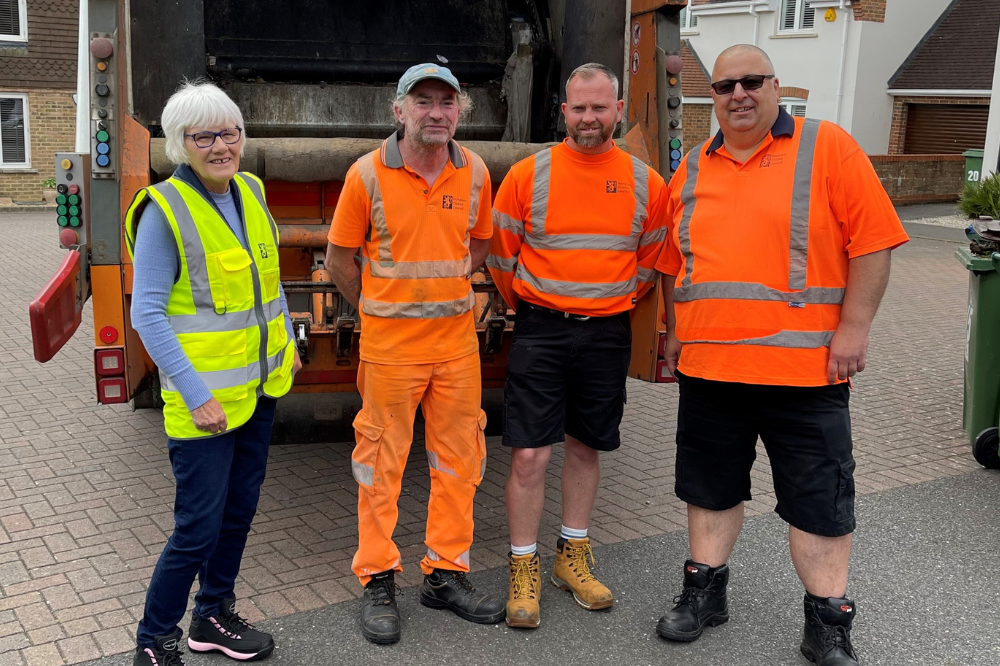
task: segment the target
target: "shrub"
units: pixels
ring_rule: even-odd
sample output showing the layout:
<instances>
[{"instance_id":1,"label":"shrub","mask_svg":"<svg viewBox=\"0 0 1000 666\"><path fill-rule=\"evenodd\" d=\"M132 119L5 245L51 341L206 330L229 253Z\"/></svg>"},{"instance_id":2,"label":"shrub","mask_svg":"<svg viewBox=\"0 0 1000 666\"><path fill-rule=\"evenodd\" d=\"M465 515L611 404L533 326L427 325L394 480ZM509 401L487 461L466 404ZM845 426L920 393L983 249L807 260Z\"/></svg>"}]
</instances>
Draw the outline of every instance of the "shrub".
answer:
<instances>
[{"instance_id":1,"label":"shrub","mask_svg":"<svg viewBox=\"0 0 1000 666\"><path fill-rule=\"evenodd\" d=\"M54 189L56 186L56 182L54 178L48 178L43 181L43 189Z\"/></svg>"},{"instance_id":2,"label":"shrub","mask_svg":"<svg viewBox=\"0 0 1000 666\"><path fill-rule=\"evenodd\" d=\"M960 209L971 218L976 218L980 216L988 216L995 219L1000 219L1000 173L994 173L979 184L967 183L959 203Z\"/></svg>"}]
</instances>

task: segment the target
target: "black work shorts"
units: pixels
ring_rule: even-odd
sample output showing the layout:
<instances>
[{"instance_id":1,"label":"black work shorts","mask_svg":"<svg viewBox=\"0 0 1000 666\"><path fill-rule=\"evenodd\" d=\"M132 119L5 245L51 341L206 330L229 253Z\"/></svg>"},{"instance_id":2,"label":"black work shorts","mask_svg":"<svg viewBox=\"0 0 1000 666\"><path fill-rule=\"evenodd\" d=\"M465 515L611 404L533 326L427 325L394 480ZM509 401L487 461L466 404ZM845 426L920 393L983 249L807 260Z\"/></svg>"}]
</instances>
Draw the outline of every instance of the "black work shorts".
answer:
<instances>
[{"instance_id":1,"label":"black work shorts","mask_svg":"<svg viewBox=\"0 0 1000 666\"><path fill-rule=\"evenodd\" d=\"M515 448L538 448L564 441L566 434L599 451L611 451L621 446L619 429L626 399L625 385L631 350L631 326L628 312L608 317L593 317L586 320L565 317L532 307L523 301L517 309L512 342L508 358L503 410L503 445Z\"/></svg>"},{"instance_id":2,"label":"black work shorts","mask_svg":"<svg viewBox=\"0 0 1000 666\"><path fill-rule=\"evenodd\" d=\"M709 510L727 510L751 498L751 468L755 460L757 437L762 440L769 457L777 503L775 511L784 521L805 532L828 537L844 536L855 530L854 502L855 492L848 386L844 384L816 387L768 386L721 382L679 375L680 386L675 493L682 501Z\"/></svg>"}]
</instances>

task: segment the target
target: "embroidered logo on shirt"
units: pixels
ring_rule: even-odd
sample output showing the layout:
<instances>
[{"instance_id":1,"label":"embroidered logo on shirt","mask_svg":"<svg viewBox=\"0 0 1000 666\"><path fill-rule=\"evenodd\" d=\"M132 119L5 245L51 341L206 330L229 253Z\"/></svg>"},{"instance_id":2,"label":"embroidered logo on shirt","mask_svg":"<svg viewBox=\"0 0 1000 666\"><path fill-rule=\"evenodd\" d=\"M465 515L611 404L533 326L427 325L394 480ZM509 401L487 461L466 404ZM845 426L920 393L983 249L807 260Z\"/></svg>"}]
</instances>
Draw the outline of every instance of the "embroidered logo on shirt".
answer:
<instances>
[{"instance_id":1,"label":"embroidered logo on shirt","mask_svg":"<svg viewBox=\"0 0 1000 666\"><path fill-rule=\"evenodd\" d=\"M606 193L617 193L618 189L618 180L606 180Z\"/></svg>"},{"instance_id":2,"label":"embroidered logo on shirt","mask_svg":"<svg viewBox=\"0 0 1000 666\"><path fill-rule=\"evenodd\" d=\"M771 166L772 160L772 154L765 154L762 158L760 163L759 168L767 168Z\"/></svg>"},{"instance_id":3,"label":"embroidered logo on shirt","mask_svg":"<svg viewBox=\"0 0 1000 666\"><path fill-rule=\"evenodd\" d=\"M258 245L261 257L265 259L268 258L268 254L266 244L264 243L258 243Z\"/></svg>"},{"instance_id":4,"label":"embroidered logo on shirt","mask_svg":"<svg viewBox=\"0 0 1000 666\"><path fill-rule=\"evenodd\" d=\"M452 195L442 195L442 209L455 210L461 211L466 209L467 199L455 197Z\"/></svg>"},{"instance_id":5,"label":"embroidered logo on shirt","mask_svg":"<svg viewBox=\"0 0 1000 666\"><path fill-rule=\"evenodd\" d=\"M773 165L779 165L783 163L784 154L773 155L768 153L763 155L759 164L759 168L767 168Z\"/></svg>"}]
</instances>

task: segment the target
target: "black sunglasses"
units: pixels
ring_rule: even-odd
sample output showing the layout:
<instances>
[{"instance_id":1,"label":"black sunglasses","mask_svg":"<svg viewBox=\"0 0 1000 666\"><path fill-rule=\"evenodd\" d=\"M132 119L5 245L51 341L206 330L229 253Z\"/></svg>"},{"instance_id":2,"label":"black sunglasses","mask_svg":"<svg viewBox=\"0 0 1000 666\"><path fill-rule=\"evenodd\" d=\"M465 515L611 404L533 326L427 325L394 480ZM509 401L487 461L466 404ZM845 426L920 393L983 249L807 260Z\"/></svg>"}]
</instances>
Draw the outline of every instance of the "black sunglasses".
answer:
<instances>
[{"instance_id":1,"label":"black sunglasses","mask_svg":"<svg viewBox=\"0 0 1000 666\"><path fill-rule=\"evenodd\" d=\"M743 89L748 91L761 89L766 79L774 78L774 75L748 75L737 79L724 79L710 84L714 91L720 95L727 95L733 93L737 84L741 85Z\"/></svg>"}]
</instances>

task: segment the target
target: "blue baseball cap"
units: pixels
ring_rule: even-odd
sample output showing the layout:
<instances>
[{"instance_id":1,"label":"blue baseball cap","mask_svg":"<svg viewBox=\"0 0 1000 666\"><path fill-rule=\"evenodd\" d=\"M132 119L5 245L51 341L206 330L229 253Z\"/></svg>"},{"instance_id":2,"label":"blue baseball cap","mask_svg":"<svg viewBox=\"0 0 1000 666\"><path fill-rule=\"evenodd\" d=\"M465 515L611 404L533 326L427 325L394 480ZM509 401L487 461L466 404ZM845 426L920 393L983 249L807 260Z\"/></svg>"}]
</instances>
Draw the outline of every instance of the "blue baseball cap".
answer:
<instances>
[{"instance_id":1,"label":"blue baseball cap","mask_svg":"<svg viewBox=\"0 0 1000 666\"><path fill-rule=\"evenodd\" d=\"M409 93L417 83L424 80L431 79L439 80L447 84L457 92L462 92L457 79L448 68L431 63L424 63L410 67L399 80L397 87L396 99L400 99Z\"/></svg>"}]
</instances>

